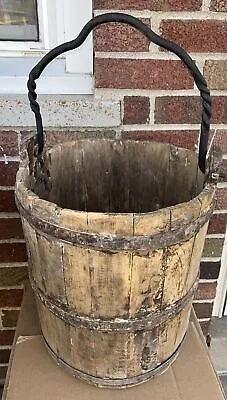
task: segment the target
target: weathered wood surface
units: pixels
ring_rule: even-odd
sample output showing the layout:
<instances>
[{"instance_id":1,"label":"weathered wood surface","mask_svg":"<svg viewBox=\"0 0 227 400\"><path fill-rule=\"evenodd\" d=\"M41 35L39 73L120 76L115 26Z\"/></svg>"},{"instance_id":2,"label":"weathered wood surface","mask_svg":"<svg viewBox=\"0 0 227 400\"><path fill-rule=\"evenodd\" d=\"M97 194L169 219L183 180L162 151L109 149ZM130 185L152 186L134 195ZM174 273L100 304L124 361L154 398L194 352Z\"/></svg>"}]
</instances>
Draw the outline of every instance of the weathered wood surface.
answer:
<instances>
[{"instance_id":1,"label":"weathered wood surface","mask_svg":"<svg viewBox=\"0 0 227 400\"><path fill-rule=\"evenodd\" d=\"M187 150L177 149L167 144L134 142L92 141L79 141L56 146L45 155L43 170L38 172L38 187L36 191L36 170L20 169L17 179L16 197L21 214L29 258L30 278L38 295L37 300L43 334L53 353L76 371L84 373L87 379L100 378L120 386L125 379L135 383L148 379L156 368L174 353L182 341L188 325L193 293L192 288L198 276L199 266L214 194L214 185L207 185L202 191L202 180L197 168L197 155ZM155 323L148 328L148 323L153 317Z\"/></svg>"},{"instance_id":2,"label":"weathered wood surface","mask_svg":"<svg viewBox=\"0 0 227 400\"><path fill-rule=\"evenodd\" d=\"M197 167L197 157L194 152L183 149L179 149L171 145L169 155L169 169L167 175L166 184L165 201L165 205L169 206L175 204L182 203L188 201L194 197L196 189Z\"/></svg>"},{"instance_id":3,"label":"weathered wood surface","mask_svg":"<svg viewBox=\"0 0 227 400\"><path fill-rule=\"evenodd\" d=\"M141 331L125 333L109 332L101 332L94 330L72 327L61 320L44 307L42 303L38 300L37 302L42 329L45 339L56 355L76 370L83 371L92 376L96 376L101 378L124 379L141 375L156 368L161 363L169 358L179 346L185 334L185 329L189 319L191 307L191 301L181 313L162 326L158 327L151 331Z\"/></svg>"}]
</instances>

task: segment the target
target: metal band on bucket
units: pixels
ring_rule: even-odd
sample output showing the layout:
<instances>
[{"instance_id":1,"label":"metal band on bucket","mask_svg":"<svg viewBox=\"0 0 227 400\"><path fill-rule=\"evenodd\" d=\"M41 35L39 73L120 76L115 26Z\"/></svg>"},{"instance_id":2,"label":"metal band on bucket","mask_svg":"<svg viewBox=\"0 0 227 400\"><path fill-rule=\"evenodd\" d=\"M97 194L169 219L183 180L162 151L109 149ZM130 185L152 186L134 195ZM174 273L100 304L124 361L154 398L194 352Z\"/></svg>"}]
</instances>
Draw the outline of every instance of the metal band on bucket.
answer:
<instances>
[{"instance_id":1,"label":"metal band on bucket","mask_svg":"<svg viewBox=\"0 0 227 400\"><path fill-rule=\"evenodd\" d=\"M97 377L93 376L74 368L68 364L55 354L44 337L44 342L48 351L51 356L57 363L59 365L72 375L75 377L99 387L114 388L122 389L128 387L134 386L140 384L147 381L156 375L163 373L175 361L178 356L181 347L184 341L186 334L181 343L170 357L162 363L155 368L143 374L132 377L121 379L113 379Z\"/></svg>"},{"instance_id":2,"label":"metal band on bucket","mask_svg":"<svg viewBox=\"0 0 227 400\"><path fill-rule=\"evenodd\" d=\"M213 206L210 207L210 210L202 214L186 226L183 225L176 230L165 231L149 236L128 236L108 234L110 235L76 231L76 230L73 231L64 227L58 226L46 221L40 217L33 215L30 210L26 210L21 204L20 200L16 196L16 203L21 216L23 216L32 227L44 234L63 241L69 242L82 247L106 251L119 251L123 250L128 251L152 251L157 249L174 245L188 240L198 233L203 226L208 222L213 212Z\"/></svg>"},{"instance_id":3,"label":"metal band on bucket","mask_svg":"<svg viewBox=\"0 0 227 400\"><path fill-rule=\"evenodd\" d=\"M139 318L132 318L128 319L122 318L118 318L106 320L78 315L66 305L61 303L53 296L46 295L37 285L30 271L30 279L33 290L36 295L49 311L66 323L78 327L84 327L89 329L107 332L111 331L126 332L132 332L140 330L152 330L158 326L163 324L168 320L179 314L193 297L198 287L199 275L197 277L194 283L186 295L170 306L159 312L155 312Z\"/></svg>"}]
</instances>

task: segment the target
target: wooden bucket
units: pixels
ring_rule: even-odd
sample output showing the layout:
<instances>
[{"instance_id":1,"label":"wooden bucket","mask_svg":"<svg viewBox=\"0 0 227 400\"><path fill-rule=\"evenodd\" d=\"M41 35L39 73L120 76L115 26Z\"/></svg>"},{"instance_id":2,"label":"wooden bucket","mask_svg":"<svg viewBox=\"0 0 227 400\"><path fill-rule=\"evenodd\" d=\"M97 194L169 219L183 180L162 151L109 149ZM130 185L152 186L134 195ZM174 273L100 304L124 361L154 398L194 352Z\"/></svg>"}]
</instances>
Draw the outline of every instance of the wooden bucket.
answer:
<instances>
[{"instance_id":1,"label":"wooden bucket","mask_svg":"<svg viewBox=\"0 0 227 400\"><path fill-rule=\"evenodd\" d=\"M211 176L206 158L211 112L211 101L206 82L191 57L179 46L160 37L150 30L148 26L134 17L118 13L97 16L87 23L77 38L50 51L30 72L28 83L30 105L36 119L37 134L35 146L31 140L29 146L30 159L27 165L21 166L17 176L16 199L22 219L29 258L29 270L32 286L36 295L42 330L47 348L55 360L76 376L100 386L124 387L140 383L163 371L175 359L186 332L193 296L197 286L200 260L209 219L212 212L214 185L208 183ZM177 148L168 144L132 141L126 142L101 140L68 142L49 149L44 147L43 124L36 93L36 80L54 58L81 45L94 27L106 22L121 22L131 25L156 44L171 51L181 59L190 71L201 94L203 111L198 155L191 151Z\"/></svg>"},{"instance_id":2,"label":"wooden bucket","mask_svg":"<svg viewBox=\"0 0 227 400\"><path fill-rule=\"evenodd\" d=\"M177 148L168 144L135 141L81 140L57 145L44 153L42 163L30 163L30 174L27 166L21 167L17 175L16 197L23 224L29 259L29 269L31 284L36 295L43 336L51 355L74 375L100 386L124 386L137 384L162 371L175 359L187 329L193 296L197 287L200 261L209 218L212 212L212 201L214 193L214 185L208 184L203 188L203 174L199 173L197 154L191 151Z\"/></svg>"}]
</instances>

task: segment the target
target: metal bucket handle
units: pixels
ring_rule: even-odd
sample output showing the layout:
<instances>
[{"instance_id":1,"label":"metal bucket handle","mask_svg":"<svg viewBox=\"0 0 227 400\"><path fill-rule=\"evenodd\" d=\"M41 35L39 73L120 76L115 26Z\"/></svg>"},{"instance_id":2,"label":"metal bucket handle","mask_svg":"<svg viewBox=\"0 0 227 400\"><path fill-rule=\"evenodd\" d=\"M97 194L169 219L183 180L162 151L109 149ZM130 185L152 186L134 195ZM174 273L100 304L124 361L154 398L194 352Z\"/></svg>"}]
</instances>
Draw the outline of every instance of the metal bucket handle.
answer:
<instances>
[{"instance_id":1,"label":"metal bucket handle","mask_svg":"<svg viewBox=\"0 0 227 400\"><path fill-rule=\"evenodd\" d=\"M200 138L199 149L199 159L198 164L201 171L205 174L206 166L206 158L209 134L211 114L211 99L209 90L205 79L192 59L186 51L178 45L161 37L155 33L146 25L138 19L129 15L121 13L108 13L94 17L88 22L81 31L77 38L56 47L46 54L30 72L27 85L28 89L28 96L31 108L35 115L36 120L37 134L36 138L38 147L38 154L42 153L44 147L43 128L42 119L38 102L36 101L37 95L35 91L36 87L35 80L39 78L45 67L55 58L65 52L78 48L85 40L91 31L96 27L102 24L112 22L119 22L129 24L142 33L151 41L159 46L164 48L172 52L178 56L188 68L191 73L200 92L203 107Z\"/></svg>"}]
</instances>

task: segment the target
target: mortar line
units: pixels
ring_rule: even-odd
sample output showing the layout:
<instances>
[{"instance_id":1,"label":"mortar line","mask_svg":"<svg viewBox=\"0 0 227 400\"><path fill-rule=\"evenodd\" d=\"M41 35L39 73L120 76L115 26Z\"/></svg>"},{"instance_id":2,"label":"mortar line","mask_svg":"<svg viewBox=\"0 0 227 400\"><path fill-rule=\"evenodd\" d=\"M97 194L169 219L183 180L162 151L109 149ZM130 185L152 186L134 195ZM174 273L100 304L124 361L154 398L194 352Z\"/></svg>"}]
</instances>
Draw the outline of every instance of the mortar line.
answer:
<instances>
[{"instance_id":1,"label":"mortar line","mask_svg":"<svg viewBox=\"0 0 227 400\"><path fill-rule=\"evenodd\" d=\"M16 326L12 327L6 327L2 326L4 327L0 327L0 331L12 331L10 330L16 331ZM0 365L1 367L1 363Z\"/></svg>"},{"instance_id":2,"label":"mortar line","mask_svg":"<svg viewBox=\"0 0 227 400\"><path fill-rule=\"evenodd\" d=\"M193 301L194 305L196 302L196 304L200 304L207 303L205 304L212 303L214 302L214 299L206 299L198 300L194 299Z\"/></svg>"},{"instance_id":3,"label":"mortar line","mask_svg":"<svg viewBox=\"0 0 227 400\"><path fill-rule=\"evenodd\" d=\"M175 96L183 97L187 96L195 96L199 97L199 92L197 88L191 89L171 89L173 90L167 89L165 90L163 89L114 89L102 88L104 89L96 89L95 94L97 98L104 101L110 99L110 97L116 100L121 100L123 96L133 96L142 94L144 96L150 96L150 95L159 97L168 96L174 97ZM227 90L225 91L215 90L211 90L211 96L227 96ZM103 128L99 128L100 131Z\"/></svg>"},{"instance_id":4,"label":"mortar line","mask_svg":"<svg viewBox=\"0 0 227 400\"><path fill-rule=\"evenodd\" d=\"M198 321L201 322L209 322L211 320L211 316L210 318L198 318Z\"/></svg>"},{"instance_id":5,"label":"mortar line","mask_svg":"<svg viewBox=\"0 0 227 400\"><path fill-rule=\"evenodd\" d=\"M5 162L3 163L8 164L10 162L18 162L20 161L20 157L18 156L8 156L7 154L4 156L0 156L0 162Z\"/></svg>"},{"instance_id":6,"label":"mortar line","mask_svg":"<svg viewBox=\"0 0 227 400\"><path fill-rule=\"evenodd\" d=\"M225 233L223 234L208 234L206 235L206 239L224 239L225 237Z\"/></svg>"},{"instance_id":7,"label":"mortar line","mask_svg":"<svg viewBox=\"0 0 227 400\"><path fill-rule=\"evenodd\" d=\"M11 238L9 239L2 239L0 240L0 244L16 244L25 243L25 240L23 239L19 239Z\"/></svg>"},{"instance_id":8,"label":"mortar line","mask_svg":"<svg viewBox=\"0 0 227 400\"><path fill-rule=\"evenodd\" d=\"M210 11L211 0L203 0L202 4L201 11L208 12Z\"/></svg>"},{"instance_id":9,"label":"mortar line","mask_svg":"<svg viewBox=\"0 0 227 400\"><path fill-rule=\"evenodd\" d=\"M28 267L28 263L26 262L14 262L10 263L0 263L0 268L5 268L3 269L10 268L17 268L26 267L26 268Z\"/></svg>"},{"instance_id":10,"label":"mortar line","mask_svg":"<svg viewBox=\"0 0 227 400\"><path fill-rule=\"evenodd\" d=\"M201 262L219 262L221 261L221 257L202 257L201 260Z\"/></svg>"},{"instance_id":11,"label":"mortar line","mask_svg":"<svg viewBox=\"0 0 227 400\"><path fill-rule=\"evenodd\" d=\"M19 219L20 217L19 213L15 212L11 213L0 212L0 219Z\"/></svg>"},{"instance_id":12,"label":"mortar line","mask_svg":"<svg viewBox=\"0 0 227 400\"><path fill-rule=\"evenodd\" d=\"M168 131L175 130L180 131L195 130L200 130L200 124L160 124L148 125L143 124L139 125L126 125L122 126L122 130L127 131L135 131L135 130L139 131L143 131L143 130L147 131L152 130L152 131L163 130ZM217 124L212 124L211 126L211 130L213 129L222 130L227 129L227 125Z\"/></svg>"},{"instance_id":13,"label":"mortar line","mask_svg":"<svg viewBox=\"0 0 227 400\"><path fill-rule=\"evenodd\" d=\"M126 13L137 18L149 18L158 20L158 21L171 19L174 20L211 20L226 21L225 13L218 13L212 12L208 10L186 11L163 11L161 10L157 11L141 10L137 10L123 9L125 10L117 9L103 9L101 10L94 10L94 15L100 15L106 13Z\"/></svg>"},{"instance_id":14,"label":"mortar line","mask_svg":"<svg viewBox=\"0 0 227 400\"><path fill-rule=\"evenodd\" d=\"M5 286L1 286L0 284L0 291L7 290L16 290L14 289L19 290L24 289L24 288L23 284L19 285Z\"/></svg>"},{"instance_id":15,"label":"mortar line","mask_svg":"<svg viewBox=\"0 0 227 400\"><path fill-rule=\"evenodd\" d=\"M178 56L170 52L164 51L157 51L157 45L153 45L155 46L155 52L152 47L151 50L146 52L110 52L112 51L106 52L100 51L95 53L95 58L120 59L134 59L138 60L140 59L163 60L167 61L176 60L180 60ZM213 53L202 52L198 53L194 52L189 52L191 56L196 62L200 60L204 61L208 59L211 60L216 60L218 61L227 60L227 53L217 53L211 52Z\"/></svg>"}]
</instances>

